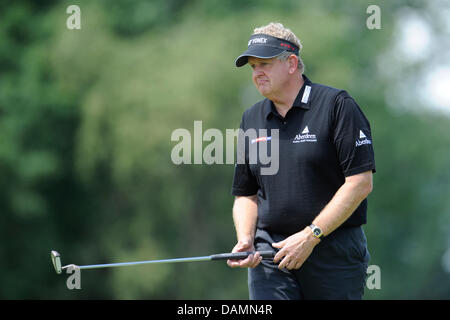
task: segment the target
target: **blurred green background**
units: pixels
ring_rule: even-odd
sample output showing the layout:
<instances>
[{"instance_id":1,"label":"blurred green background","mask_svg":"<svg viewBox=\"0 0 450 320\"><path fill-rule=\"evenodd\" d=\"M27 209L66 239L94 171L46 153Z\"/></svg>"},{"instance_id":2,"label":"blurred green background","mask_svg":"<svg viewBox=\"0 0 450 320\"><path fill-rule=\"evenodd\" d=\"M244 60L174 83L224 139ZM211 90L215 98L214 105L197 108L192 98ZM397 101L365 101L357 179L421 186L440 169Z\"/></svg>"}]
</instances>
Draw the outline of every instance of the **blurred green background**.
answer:
<instances>
[{"instance_id":1,"label":"blurred green background","mask_svg":"<svg viewBox=\"0 0 450 320\"><path fill-rule=\"evenodd\" d=\"M249 68L235 69L234 60L245 48L252 29L275 20L292 29L302 41L306 74L312 81L346 89L357 101L371 122L377 166L373 191L369 198L368 223L365 227L373 263L381 269L381 290L366 290L366 299L450 299L450 131L449 74L441 71L449 70L450 8L446 1L309 1L289 0L275 1L169 0L21 1L3 0L0 6L0 299L247 299L246 270L231 269L221 262L179 264L82 271L81 290L67 290L66 275L55 275L48 254L53 248L62 254L63 263L87 264L197 256L230 251L236 242L231 213L233 198L230 193L234 165L175 165L171 160L171 133L179 127L193 132L194 120L201 120L204 129L238 128L243 111L261 98L252 83ZM69 30L66 26L68 5L77 4L81 10L81 30ZM369 30L366 25L367 6L377 4L381 10L381 29Z\"/></svg>"}]
</instances>

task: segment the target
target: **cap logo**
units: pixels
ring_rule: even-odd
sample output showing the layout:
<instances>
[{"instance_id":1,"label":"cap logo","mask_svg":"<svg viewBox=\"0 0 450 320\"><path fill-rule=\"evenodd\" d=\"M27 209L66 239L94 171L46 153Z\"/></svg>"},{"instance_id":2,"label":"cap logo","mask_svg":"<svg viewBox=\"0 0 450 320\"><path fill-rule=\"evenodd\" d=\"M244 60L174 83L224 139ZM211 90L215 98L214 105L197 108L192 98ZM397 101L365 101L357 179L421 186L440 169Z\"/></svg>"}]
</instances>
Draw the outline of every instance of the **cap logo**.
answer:
<instances>
[{"instance_id":1,"label":"cap logo","mask_svg":"<svg viewBox=\"0 0 450 320\"><path fill-rule=\"evenodd\" d=\"M247 50L236 59L235 63L237 67L245 65L248 61L248 57L252 56L260 58L273 58L280 54L284 51L288 51L294 53L295 55L299 55L299 46L287 40L279 38L266 34L253 34L248 41L248 46Z\"/></svg>"},{"instance_id":2,"label":"cap logo","mask_svg":"<svg viewBox=\"0 0 450 320\"><path fill-rule=\"evenodd\" d=\"M280 43L280 46L285 47L291 50L294 50L295 52L295 48L289 44L285 43Z\"/></svg>"},{"instance_id":3,"label":"cap logo","mask_svg":"<svg viewBox=\"0 0 450 320\"><path fill-rule=\"evenodd\" d=\"M267 42L267 38L253 38L248 41L248 46L252 45L253 44L265 44Z\"/></svg>"}]
</instances>

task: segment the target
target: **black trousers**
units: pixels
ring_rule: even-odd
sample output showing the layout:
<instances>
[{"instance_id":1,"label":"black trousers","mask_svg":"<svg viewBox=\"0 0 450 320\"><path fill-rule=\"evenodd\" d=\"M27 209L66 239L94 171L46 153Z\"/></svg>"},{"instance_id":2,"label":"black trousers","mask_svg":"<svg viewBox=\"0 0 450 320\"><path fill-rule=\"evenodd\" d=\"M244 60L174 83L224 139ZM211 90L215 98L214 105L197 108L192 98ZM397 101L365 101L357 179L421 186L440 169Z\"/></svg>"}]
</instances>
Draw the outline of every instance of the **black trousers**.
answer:
<instances>
[{"instance_id":1,"label":"black trousers","mask_svg":"<svg viewBox=\"0 0 450 320\"><path fill-rule=\"evenodd\" d=\"M250 300L297 300L310 299L314 300L331 299L335 300L350 299L363 299L367 268L370 255L367 249L367 241L362 227L353 227L349 228L338 228L318 244L302 266L296 270L279 269L277 265L272 260L264 259L257 267L248 269L248 283ZM271 234L264 230L258 229L255 236L255 250L275 250L270 244L286 239L286 235Z\"/></svg>"}]
</instances>

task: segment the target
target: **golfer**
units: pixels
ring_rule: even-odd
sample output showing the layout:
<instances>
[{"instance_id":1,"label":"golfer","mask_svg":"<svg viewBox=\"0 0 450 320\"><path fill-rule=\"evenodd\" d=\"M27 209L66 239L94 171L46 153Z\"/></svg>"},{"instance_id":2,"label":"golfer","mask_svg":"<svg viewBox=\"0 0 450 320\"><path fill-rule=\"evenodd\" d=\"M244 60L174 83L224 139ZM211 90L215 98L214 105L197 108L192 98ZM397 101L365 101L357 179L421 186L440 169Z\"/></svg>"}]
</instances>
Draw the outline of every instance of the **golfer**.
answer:
<instances>
[{"instance_id":1,"label":"golfer","mask_svg":"<svg viewBox=\"0 0 450 320\"><path fill-rule=\"evenodd\" d=\"M313 82L304 75L304 65L300 56L302 45L293 32L279 23L272 23L255 29L248 42L248 48L235 62L237 67L251 65L253 84L265 98L244 112L241 123L242 131L266 129L268 134L248 142L245 152L245 163L237 164L235 168L232 190L234 196L233 217L237 235L237 243L232 252L271 250L277 251L273 260L262 260L258 252L244 260L228 260L229 267L248 267L248 283L250 299L362 299L364 291L366 272L370 256L365 235L361 226L366 223L367 205L366 197L372 190L372 175L375 171L375 164L370 125L357 103L346 91ZM278 157L279 163L278 173L270 175L261 175L261 168L266 165L261 161L254 162L248 161L248 144L258 145L274 143L271 132L278 129L279 143Z\"/></svg>"}]
</instances>

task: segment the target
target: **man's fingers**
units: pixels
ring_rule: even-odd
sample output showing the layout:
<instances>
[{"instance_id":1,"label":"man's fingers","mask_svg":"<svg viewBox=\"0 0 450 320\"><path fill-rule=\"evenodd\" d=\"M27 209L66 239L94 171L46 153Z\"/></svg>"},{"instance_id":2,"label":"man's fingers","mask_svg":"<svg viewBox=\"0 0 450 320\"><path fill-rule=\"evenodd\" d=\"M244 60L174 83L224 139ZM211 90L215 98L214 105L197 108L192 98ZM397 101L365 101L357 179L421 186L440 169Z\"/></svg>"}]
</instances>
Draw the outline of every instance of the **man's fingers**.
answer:
<instances>
[{"instance_id":1,"label":"man's fingers","mask_svg":"<svg viewBox=\"0 0 450 320\"><path fill-rule=\"evenodd\" d=\"M263 259L263 257L259 257L259 258L252 267L253 268L254 268L260 264Z\"/></svg>"},{"instance_id":2,"label":"man's fingers","mask_svg":"<svg viewBox=\"0 0 450 320\"><path fill-rule=\"evenodd\" d=\"M292 270L295 269L296 263L296 261L289 261L289 262L286 266L286 267L288 270Z\"/></svg>"},{"instance_id":3,"label":"man's fingers","mask_svg":"<svg viewBox=\"0 0 450 320\"><path fill-rule=\"evenodd\" d=\"M286 255L286 251L282 249L279 251L278 251L274 257L273 261L276 263L283 259Z\"/></svg>"},{"instance_id":4,"label":"man's fingers","mask_svg":"<svg viewBox=\"0 0 450 320\"><path fill-rule=\"evenodd\" d=\"M272 243L272 245L275 249L276 248L280 249L274 257L273 261L276 263L280 261L286 254L286 250L284 250L284 247L286 243L287 239L284 240L276 243Z\"/></svg>"},{"instance_id":5,"label":"man's fingers","mask_svg":"<svg viewBox=\"0 0 450 320\"><path fill-rule=\"evenodd\" d=\"M288 256L284 256L281 260L278 266L279 270L280 269L286 268L290 261Z\"/></svg>"},{"instance_id":6,"label":"man's fingers","mask_svg":"<svg viewBox=\"0 0 450 320\"><path fill-rule=\"evenodd\" d=\"M278 267L280 269L281 269L285 268L289 270L293 269L297 262L294 257L286 255L279 264Z\"/></svg>"},{"instance_id":7,"label":"man's fingers","mask_svg":"<svg viewBox=\"0 0 450 320\"><path fill-rule=\"evenodd\" d=\"M228 267L229 266L233 268L240 267L244 267L246 263L247 265L249 262L247 257L246 259L238 260L230 260L232 259L227 260Z\"/></svg>"},{"instance_id":8,"label":"man's fingers","mask_svg":"<svg viewBox=\"0 0 450 320\"><path fill-rule=\"evenodd\" d=\"M300 258L296 258L291 256L285 256L283 260L279 263L278 268L281 269L285 268L289 270L299 269L303 264L305 262L302 260L297 260Z\"/></svg>"},{"instance_id":9,"label":"man's fingers","mask_svg":"<svg viewBox=\"0 0 450 320\"><path fill-rule=\"evenodd\" d=\"M252 243L247 241L239 241L234 247L232 250L232 253L252 251L254 250ZM232 259L227 260L227 265L230 267L234 268L239 267L243 267L243 265L247 264L250 262L249 257L245 259L240 260Z\"/></svg>"},{"instance_id":10,"label":"man's fingers","mask_svg":"<svg viewBox=\"0 0 450 320\"><path fill-rule=\"evenodd\" d=\"M285 245L286 239L284 240L276 243L272 243L272 246L276 248L281 248Z\"/></svg>"},{"instance_id":11,"label":"man's fingers","mask_svg":"<svg viewBox=\"0 0 450 320\"><path fill-rule=\"evenodd\" d=\"M252 254L250 254L247 258L240 260L239 259L239 263L241 267L246 267L250 265L253 259L254 255Z\"/></svg>"},{"instance_id":12,"label":"man's fingers","mask_svg":"<svg viewBox=\"0 0 450 320\"><path fill-rule=\"evenodd\" d=\"M259 263L260 254L258 252L254 254L251 254L245 259L240 262L241 267L246 268L244 267L249 267L253 268L255 266Z\"/></svg>"},{"instance_id":13,"label":"man's fingers","mask_svg":"<svg viewBox=\"0 0 450 320\"><path fill-rule=\"evenodd\" d=\"M256 267L260 262L261 262L262 258L259 252L256 252L251 261L249 264L249 267L252 268Z\"/></svg>"},{"instance_id":14,"label":"man's fingers","mask_svg":"<svg viewBox=\"0 0 450 320\"><path fill-rule=\"evenodd\" d=\"M227 260L227 265L232 268L239 267L240 265L239 266L239 261L235 260Z\"/></svg>"},{"instance_id":15,"label":"man's fingers","mask_svg":"<svg viewBox=\"0 0 450 320\"><path fill-rule=\"evenodd\" d=\"M247 258L240 260L228 260L227 262L228 266L232 267L232 268L236 267L247 268L247 267L254 268L261 262L262 258L258 251L257 253L253 254L250 254Z\"/></svg>"},{"instance_id":16,"label":"man's fingers","mask_svg":"<svg viewBox=\"0 0 450 320\"><path fill-rule=\"evenodd\" d=\"M247 258L238 260L234 259L229 259L227 262L230 267L244 267L250 263L251 262L250 258L254 255L249 255Z\"/></svg>"}]
</instances>

